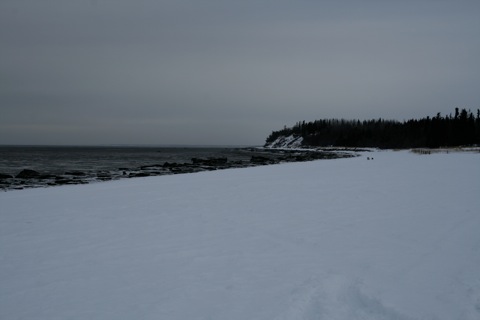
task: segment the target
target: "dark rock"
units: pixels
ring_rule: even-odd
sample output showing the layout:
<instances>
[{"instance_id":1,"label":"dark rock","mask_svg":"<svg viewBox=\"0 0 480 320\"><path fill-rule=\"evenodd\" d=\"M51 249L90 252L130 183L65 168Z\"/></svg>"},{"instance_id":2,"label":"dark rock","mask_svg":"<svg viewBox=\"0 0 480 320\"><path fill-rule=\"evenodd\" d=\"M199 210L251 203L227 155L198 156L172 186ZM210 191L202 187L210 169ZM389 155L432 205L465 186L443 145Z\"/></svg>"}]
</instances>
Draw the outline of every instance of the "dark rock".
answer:
<instances>
[{"instance_id":1,"label":"dark rock","mask_svg":"<svg viewBox=\"0 0 480 320\"><path fill-rule=\"evenodd\" d=\"M75 182L74 180L68 179L56 179L55 182L56 185L61 185L74 184Z\"/></svg>"},{"instance_id":2,"label":"dark rock","mask_svg":"<svg viewBox=\"0 0 480 320\"><path fill-rule=\"evenodd\" d=\"M64 175L79 176L85 176L86 174L86 173L79 171L69 171L64 173L66 174Z\"/></svg>"},{"instance_id":3,"label":"dark rock","mask_svg":"<svg viewBox=\"0 0 480 320\"><path fill-rule=\"evenodd\" d=\"M175 174L178 174L189 173L197 172L202 169L201 168L189 166L190 165L185 165L183 166L179 166L170 168L170 171Z\"/></svg>"},{"instance_id":4,"label":"dark rock","mask_svg":"<svg viewBox=\"0 0 480 320\"><path fill-rule=\"evenodd\" d=\"M19 174L17 174L16 178L22 179L26 179L37 178L40 176L40 173L34 170L27 169L23 169Z\"/></svg>"},{"instance_id":5,"label":"dark rock","mask_svg":"<svg viewBox=\"0 0 480 320\"><path fill-rule=\"evenodd\" d=\"M97 172L97 178L101 180L111 180L112 178L111 174L108 172L99 171L101 172Z\"/></svg>"},{"instance_id":6,"label":"dark rock","mask_svg":"<svg viewBox=\"0 0 480 320\"><path fill-rule=\"evenodd\" d=\"M41 174L43 175L38 176L38 179L46 180L51 179L56 179L59 177L55 175L45 174Z\"/></svg>"},{"instance_id":7,"label":"dark rock","mask_svg":"<svg viewBox=\"0 0 480 320\"><path fill-rule=\"evenodd\" d=\"M263 156L252 156L250 162L259 164L257 163L267 164L271 162L271 159Z\"/></svg>"},{"instance_id":8,"label":"dark rock","mask_svg":"<svg viewBox=\"0 0 480 320\"><path fill-rule=\"evenodd\" d=\"M128 176L133 177L146 177L150 176L150 173L145 172L142 172L138 173L132 173Z\"/></svg>"},{"instance_id":9,"label":"dark rock","mask_svg":"<svg viewBox=\"0 0 480 320\"><path fill-rule=\"evenodd\" d=\"M307 155L303 156L298 155L295 157L295 161L298 162L306 161L310 160Z\"/></svg>"},{"instance_id":10,"label":"dark rock","mask_svg":"<svg viewBox=\"0 0 480 320\"><path fill-rule=\"evenodd\" d=\"M198 158L192 158L191 160L193 164L198 165L217 166L219 166L226 165L228 161L228 158L210 158L206 159Z\"/></svg>"},{"instance_id":11,"label":"dark rock","mask_svg":"<svg viewBox=\"0 0 480 320\"><path fill-rule=\"evenodd\" d=\"M6 179L10 179L14 177L13 176L1 173L0 174L0 180Z\"/></svg>"},{"instance_id":12,"label":"dark rock","mask_svg":"<svg viewBox=\"0 0 480 320\"><path fill-rule=\"evenodd\" d=\"M164 168L174 168L179 166L179 164L175 163L173 163L165 162L163 165Z\"/></svg>"}]
</instances>

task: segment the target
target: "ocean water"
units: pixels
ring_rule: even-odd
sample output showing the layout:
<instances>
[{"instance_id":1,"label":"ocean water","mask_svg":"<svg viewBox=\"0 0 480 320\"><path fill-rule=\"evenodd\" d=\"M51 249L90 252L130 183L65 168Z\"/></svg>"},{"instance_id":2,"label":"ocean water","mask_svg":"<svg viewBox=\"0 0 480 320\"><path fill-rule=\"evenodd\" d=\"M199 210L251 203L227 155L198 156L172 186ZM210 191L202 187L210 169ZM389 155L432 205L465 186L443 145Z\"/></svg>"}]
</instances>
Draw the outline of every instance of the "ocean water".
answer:
<instances>
[{"instance_id":1,"label":"ocean water","mask_svg":"<svg viewBox=\"0 0 480 320\"><path fill-rule=\"evenodd\" d=\"M93 147L61 146L0 146L0 173L14 176L24 169L36 170L42 174L50 174L59 175L69 171L93 172L104 171L115 171L121 168L136 168L151 165L161 165L166 162L173 163L190 163L192 158L226 158L230 161L248 161L255 152L250 149L231 147L224 147L220 148L214 147Z\"/></svg>"},{"instance_id":2,"label":"ocean water","mask_svg":"<svg viewBox=\"0 0 480 320\"><path fill-rule=\"evenodd\" d=\"M73 184L79 184L129 178L198 172L202 171L232 168L240 168L286 162L310 161L320 159L329 159L350 156L333 152L315 152L288 150L275 150L255 148L224 147L220 148L206 147L118 147L36 146L0 146L0 191ZM35 174L21 172L26 169L35 170ZM205 161L193 161L193 158L207 160Z\"/></svg>"}]
</instances>

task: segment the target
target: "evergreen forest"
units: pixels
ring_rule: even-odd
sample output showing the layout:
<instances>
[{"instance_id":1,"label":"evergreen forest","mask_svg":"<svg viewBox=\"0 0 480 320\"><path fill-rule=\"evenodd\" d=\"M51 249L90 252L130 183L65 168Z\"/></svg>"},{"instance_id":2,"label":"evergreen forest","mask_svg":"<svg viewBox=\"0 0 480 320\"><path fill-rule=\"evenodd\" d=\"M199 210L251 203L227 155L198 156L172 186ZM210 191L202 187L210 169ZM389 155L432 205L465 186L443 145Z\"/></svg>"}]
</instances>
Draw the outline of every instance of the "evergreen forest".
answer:
<instances>
[{"instance_id":1,"label":"evergreen forest","mask_svg":"<svg viewBox=\"0 0 480 320\"><path fill-rule=\"evenodd\" d=\"M274 142L279 137L286 136L303 137L302 145L309 146L332 146L355 147L402 148L433 148L480 145L480 110L476 110L476 115L469 110L456 108L454 114L443 116L438 112L436 116L410 120L401 122L393 120L378 119L374 120L355 120L333 119L318 120L311 122L300 121L292 127L272 132L266 140L266 144Z\"/></svg>"}]
</instances>

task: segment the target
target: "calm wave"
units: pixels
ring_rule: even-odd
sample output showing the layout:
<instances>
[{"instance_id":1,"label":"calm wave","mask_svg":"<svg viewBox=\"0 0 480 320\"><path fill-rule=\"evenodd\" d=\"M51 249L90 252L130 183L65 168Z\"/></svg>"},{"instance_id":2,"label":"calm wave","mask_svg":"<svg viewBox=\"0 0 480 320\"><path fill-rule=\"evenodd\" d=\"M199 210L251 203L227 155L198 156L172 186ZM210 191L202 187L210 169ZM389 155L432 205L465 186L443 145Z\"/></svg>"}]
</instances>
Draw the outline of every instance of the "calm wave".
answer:
<instances>
[{"instance_id":1,"label":"calm wave","mask_svg":"<svg viewBox=\"0 0 480 320\"><path fill-rule=\"evenodd\" d=\"M31 169L46 174L62 174L68 171L81 171L85 172L96 171L107 171L151 165L160 164L167 162L190 162L192 158L201 158L224 157L234 161L250 159L252 153L240 148L218 148L206 147L202 148L184 147L113 147L39 146L0 146L0 173L11 175L15 175L24 169Z\"/></svg>"}]
</instances>

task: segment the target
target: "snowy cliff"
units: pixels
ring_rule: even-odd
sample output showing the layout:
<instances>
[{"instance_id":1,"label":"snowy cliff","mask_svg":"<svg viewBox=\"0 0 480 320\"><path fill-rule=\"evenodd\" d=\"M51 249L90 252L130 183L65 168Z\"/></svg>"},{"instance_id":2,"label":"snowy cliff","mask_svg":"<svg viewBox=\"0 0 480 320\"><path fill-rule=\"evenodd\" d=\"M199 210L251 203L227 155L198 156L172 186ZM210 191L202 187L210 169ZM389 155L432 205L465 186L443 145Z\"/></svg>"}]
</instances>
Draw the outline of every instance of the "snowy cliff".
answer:
<instances>
[{"instance_id":1,"label":"snowy cliff","mask_svg":"<svg viewBox=\"0 0 480 320\"><path fill-rule=\"evenodd\" d=\"M265 148L300 148L302 145L303 137L299 136L289 135L291 136L281 136L279 137L274 141L265 145Z\"/></svg>"}]
</instances>

